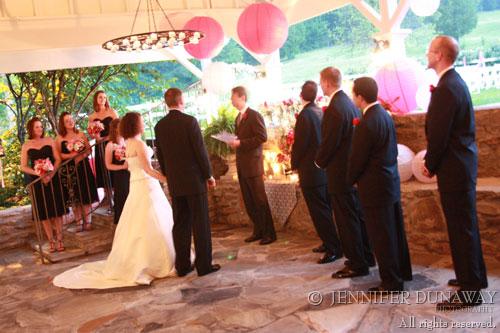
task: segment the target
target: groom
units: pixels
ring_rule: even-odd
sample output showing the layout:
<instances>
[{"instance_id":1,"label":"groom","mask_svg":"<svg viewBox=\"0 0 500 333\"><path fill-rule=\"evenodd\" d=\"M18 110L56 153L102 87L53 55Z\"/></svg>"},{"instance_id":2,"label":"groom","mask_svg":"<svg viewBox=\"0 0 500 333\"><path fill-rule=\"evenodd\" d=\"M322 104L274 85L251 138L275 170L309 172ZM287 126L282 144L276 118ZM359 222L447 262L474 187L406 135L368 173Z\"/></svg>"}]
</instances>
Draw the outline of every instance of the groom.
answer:
<instances>
[{"instance_id":1,"label":"groom","mask_svg":"<svg viewBox=\"0 0 500 333\"><path fill-rule=\"evenodd\" d=\"M210 163L197 120L193 117L183 113L184 103L181 89L171 88L164 93L165 102L169 109L169 113L156 124L155 131L157 154L162 172L166 175L169 191L172 197L172 204L174 224L172 233L176 252L176 259L175 266L179 277L185 276L193 270L190 260L191 234L193 232L196 258L194 263L199 277L220 270L220 265L212 263L212 254L211 235L208 211L207 187L215 188L215 181L212 175Z\"/></svg>"}]
</instances>

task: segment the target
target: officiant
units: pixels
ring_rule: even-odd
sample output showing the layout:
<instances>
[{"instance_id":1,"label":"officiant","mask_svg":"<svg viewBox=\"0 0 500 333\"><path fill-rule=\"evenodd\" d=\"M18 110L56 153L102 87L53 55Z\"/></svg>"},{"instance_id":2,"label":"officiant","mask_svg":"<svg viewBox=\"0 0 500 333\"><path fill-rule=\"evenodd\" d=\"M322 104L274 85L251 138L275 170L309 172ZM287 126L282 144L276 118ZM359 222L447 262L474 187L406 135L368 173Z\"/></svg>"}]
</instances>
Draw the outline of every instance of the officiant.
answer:
<instances>
[{"instance_id":1,"label":"officiant","mask_svg":"<svg viewBox=\"0 0 500 333\"><path fill-rule=\"evenodd\" d=\"M259 240L261 245L270 244L276 240L276 236L269 204L264 185L263 149L263 145L267 140L267 133L264 120L261 114L247 106L247 90L242 86L238 86L232 89L232 93L231 100L233 105L239 112L235 122L235 131L238 138L228 143L232 148L236 150L236 161L238 178L246 210L253 224L253 232L251 236L245 239L245 242L253 242Z\"/></svg>"}]
</instances>

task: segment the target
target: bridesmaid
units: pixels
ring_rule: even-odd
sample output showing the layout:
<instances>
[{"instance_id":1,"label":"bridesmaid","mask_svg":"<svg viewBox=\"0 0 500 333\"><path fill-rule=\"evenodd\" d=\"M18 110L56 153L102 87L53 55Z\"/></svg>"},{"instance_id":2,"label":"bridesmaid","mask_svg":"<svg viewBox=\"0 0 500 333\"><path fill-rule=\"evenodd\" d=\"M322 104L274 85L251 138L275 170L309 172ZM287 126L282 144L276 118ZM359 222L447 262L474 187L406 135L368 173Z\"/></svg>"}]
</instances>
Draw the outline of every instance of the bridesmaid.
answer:
<instances>
[{"instance_id":1,"label":"bridesmaid","mask_svg":"<svg viewBox=\"0 0 500 333\"><path fill-rule=\"evenodd\" d=\"M70 159L75 159L62 166L61 171L63 185L68 190L67 193L72 192L68 198L75 210L75 217L81 226L81 230L91 230L90 217L91 204L98 201L98 196L94 177L88 159L91 149L86 136L75 127L75 122L72 116L69 112L64 112L60 115L58 126L59 134L56 139L56 146L63 161ZM75 142L83 143L82 148L80 151L74 146Z\"/></svg>"},{"instance_id":2,"label":"bridesmaid","mask_svg":"<svg viewBox=\"0 0 500 333\"><path fill-rule=\"evenodd\" d=\"M109 133L109 126L112 120L118 118L117 113L110 106L106 95L104 91L100 90L95 93L93 100L93 106L94 112L89 117L89 122L98 121L102 123L105 129L101 133L96 135L89 133L92 138L96 139L97 144L95 146L95 168L97 187L105 189L105 197L102 204L108 204L112 195L108 192L111 188L111 181L109 173L105 166L104 155Z\"/></svg>"},{"instance_id":3,"label":"bridesmaid","mask_svg":"<svg viewBox=\"0 0 500 333\"><path fill-rule=\"evenodd\" d=\"M118 129L119 127L120 119L113 119L110 125L109 140L105 152L105 160L107 169L111 171L112 181L114 193L113 202L114 200L114 224L118 223L126 200L129 192L129 180L130 174L127 169L128 165L124 158L125 157L119 158L120 154L120 151L124 151L125 145L124 139L119 133Z\"/></svg>"},{"instance_id":4,"label":"bridesmaid","mask_svg":"<svg viewBox=\"0 0 500 333\"><path fill-rule=\"evenodd\" d=\"M30 182L40 179L32 185L32 210L34 218L38 217L42 224L47 237L50 243L49 251L52 252L66 250L63 243L62 222L62 216L66 214L67 210L64 204L62 188L57 170L61 161L57 150L55 141L49 137L45 137L44 127L41 121L37 116L28 121L27 125L28 139L22 146L21 151L21 170L26 173ZM48 172L40 177L34 169L36 160L49 158L54 168L53 172ZM53 234L54 228L56 232L57 244Z\"/></svg>"}]
</instances>

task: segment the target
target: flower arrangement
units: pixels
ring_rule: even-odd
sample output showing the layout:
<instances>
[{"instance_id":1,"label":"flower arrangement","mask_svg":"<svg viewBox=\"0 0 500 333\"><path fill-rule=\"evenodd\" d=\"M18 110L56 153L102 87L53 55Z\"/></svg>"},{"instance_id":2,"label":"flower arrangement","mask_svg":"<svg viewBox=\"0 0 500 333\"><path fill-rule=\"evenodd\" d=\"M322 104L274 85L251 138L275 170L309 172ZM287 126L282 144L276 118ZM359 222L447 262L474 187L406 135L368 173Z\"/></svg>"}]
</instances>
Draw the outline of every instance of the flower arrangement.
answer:
<instances>
[{"instance_id":1,"label":"flower arrangement","mask_svg":"<svg viewBox=\"0 0 500 333\"><path fill-rule=\"evenodd\" d=\"M78 152L76 153L82 152L85 148L85 144L83 140L81 139L77 139L66 142L66 148L67 148L69 152Z\"/></svg>"},{"instance_id":2,"label":"flower arrangement","mask_svg":"<svg viewBox=\"0 0 500 333\"><path fill-rule=\"evenodd\" d=\"M102 131L104 130L104 125L99 121L93 121L89 123L87 130L90 135L94 137L98 135Z\"/></svg>"},{"instance_id":3,"label":"flower arrangement","mask_svg":"<svg viewBox=\"0 0 500 333\"><path fill-rule=\"evenodd\" d=\"M50 159L51 158L48 158L44 159L39 159L35 160L34 165L34 170L37 175L42 177L43 176L47 173L52 171L55 169L54 168Z\"/></svg>"},{"instance_id":4,"label":"flower arrangement","mask_svg":"<svg viewBox=\"0 0 500 333\"><path fill-rule=\"evenodd\" d=\"M291 169L291 152L292 146L294 142L294 129L289 129L284 131L284 132L280 138L279 143L279 147L280 151L277 156L278 163L282 164L285 174Z\"/></svg>"},{"instance_id":5,"label":"flower arrangement","mask_svg":"<svg viewBox=\"0 0 500 333\"><path fill-rule=\"evenodd\" d=\"M124 160L126 156L125 151L125 145L113 144L113 153L116 160L120 161Z\"/></svg>"}]
</instances>

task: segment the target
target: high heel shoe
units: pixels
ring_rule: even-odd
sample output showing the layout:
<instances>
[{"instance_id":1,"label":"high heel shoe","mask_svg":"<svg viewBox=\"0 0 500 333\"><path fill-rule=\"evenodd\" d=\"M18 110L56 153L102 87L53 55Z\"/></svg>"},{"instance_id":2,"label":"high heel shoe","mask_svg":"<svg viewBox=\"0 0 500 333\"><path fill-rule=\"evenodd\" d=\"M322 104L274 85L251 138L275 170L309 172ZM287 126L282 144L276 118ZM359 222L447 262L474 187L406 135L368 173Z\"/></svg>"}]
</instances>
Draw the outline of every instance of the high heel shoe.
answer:
<instances>
[{"instance_id":1,"label":"high heel shoe","mask_svg":"<svg viewBox=\"0 0 500 333\"><path fill-rule=\"evenodd\" d=\"M49 251L50 253L54 253L56 251L55 242L54 240L50 240L49 243L50 244Z\"/></svg>"},{"instance_id":2,"label":"high heel shoe","mask_svg":"<svg viewBox=\"0 0 500 333\"><path fill-rule=\"evenodd\" d=\"M64 251L65 249L65 248L63 244L62 240L58 240L58 244L57 251L60 252Z\"/></svg>"}]
</instances>

